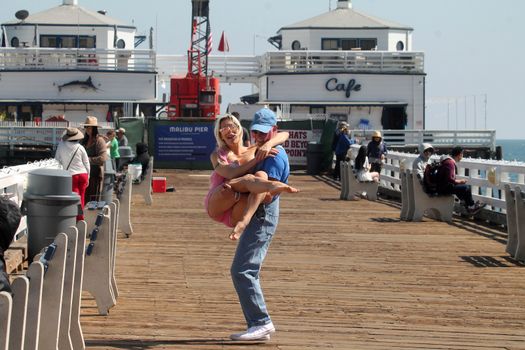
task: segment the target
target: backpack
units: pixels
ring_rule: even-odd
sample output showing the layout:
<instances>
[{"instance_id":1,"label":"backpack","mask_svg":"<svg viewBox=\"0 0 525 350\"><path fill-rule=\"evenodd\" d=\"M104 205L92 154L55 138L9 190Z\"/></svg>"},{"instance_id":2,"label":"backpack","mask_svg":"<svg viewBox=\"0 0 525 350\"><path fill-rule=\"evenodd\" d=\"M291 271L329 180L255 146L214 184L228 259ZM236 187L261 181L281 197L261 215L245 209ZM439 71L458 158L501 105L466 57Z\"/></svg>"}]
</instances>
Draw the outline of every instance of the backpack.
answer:
<instances>
[{"instance_id":1,"label":"backpack","mask_svg":"<svg viewBox=\"0 0 525 350\"><path fill-rule=\"evenodd\" d=\"M441 162L437 161L433 161L432 163L427 164L424 171L423 184L424 191L429 194L435 194L438 192L439 174L441 166Z\"/></svg>"}]
</instances>

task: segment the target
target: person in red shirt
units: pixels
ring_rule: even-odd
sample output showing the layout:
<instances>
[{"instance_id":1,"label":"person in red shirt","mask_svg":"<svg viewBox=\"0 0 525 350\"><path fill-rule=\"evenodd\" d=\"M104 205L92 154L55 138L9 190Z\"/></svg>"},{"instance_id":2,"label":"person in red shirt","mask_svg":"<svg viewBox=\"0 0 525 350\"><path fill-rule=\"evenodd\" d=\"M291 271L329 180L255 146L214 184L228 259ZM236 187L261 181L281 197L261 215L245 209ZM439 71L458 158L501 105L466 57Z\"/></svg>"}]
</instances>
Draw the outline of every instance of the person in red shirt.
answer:
<instances>
[{"instance_id":1,"label":"person in red shirt","mask_svg":"<svg viewBox=\"0 0 525 350\"><path fill-rule=\"evenodd\" d=\"M457 169L456 163L462 160L464 149L458 145L451 150L451 155L442 157L441 162L441 166L438 172L438 194L455 194L464 204L468 213L474 215L487 205L478 201L474 203L470 185L467 185L465 179L456 179Z\"/></svg>"}]
</instances>

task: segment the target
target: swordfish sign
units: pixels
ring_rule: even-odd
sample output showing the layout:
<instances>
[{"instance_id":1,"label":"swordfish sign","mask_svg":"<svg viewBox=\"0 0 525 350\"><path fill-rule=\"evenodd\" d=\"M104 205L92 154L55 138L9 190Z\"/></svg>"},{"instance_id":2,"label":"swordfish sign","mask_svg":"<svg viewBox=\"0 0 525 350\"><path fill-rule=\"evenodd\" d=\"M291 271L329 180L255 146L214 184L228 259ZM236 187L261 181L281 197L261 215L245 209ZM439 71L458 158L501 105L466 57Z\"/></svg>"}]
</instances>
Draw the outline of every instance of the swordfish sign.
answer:
<instances>
[{"instance_id":1,"label":"swordfish sign","mask_svg":"<svg viewBox=\"0 0 525 350\"><path fill-rule=\"evenodd\" d=\"M351 92L354 91L360 91L361 89L361 84L357 84L355 80L356 79L350 79L348 83L347 84L339 82L337 78L330 78L330 79L326 81L325 86L326 90L331 91L344 91L347 98L351 97Z\"/></svg>"},{"instance_id":2,"label":"swordfish sign","mask_svg":"<svg viewBox=\"0 0 525 350\"><path fill-rule=\"evenodd\" d=\"M89 76L87 80L75 80L58 86L59 93L64 88L68 88L79 87L86 90L91 90L96 91L100 89L93 84L91 76L90 78Z\"/></svg>"}]
</instances>

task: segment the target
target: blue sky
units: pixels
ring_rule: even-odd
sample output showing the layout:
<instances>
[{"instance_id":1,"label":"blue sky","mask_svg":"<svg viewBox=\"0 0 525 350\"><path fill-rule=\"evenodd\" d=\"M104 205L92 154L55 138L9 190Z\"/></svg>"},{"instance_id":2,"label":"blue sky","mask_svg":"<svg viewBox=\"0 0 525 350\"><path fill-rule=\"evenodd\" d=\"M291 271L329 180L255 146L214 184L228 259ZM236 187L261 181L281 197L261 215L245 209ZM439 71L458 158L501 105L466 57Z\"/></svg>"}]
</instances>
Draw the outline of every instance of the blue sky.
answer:
<instances>
[{"instance_id":1,"label":"blue sky","mask_svg":"<svg viewBox=\"0 0 525 350\"><path fill-rule=\"evenodd\" d=\"M426 112L426 128L440 129L455 128L483 128L496 129L498 138L524 139L525 113L518 102L525 87L525 51L522 38L525 32L520 18L525 11L525 1L517 0L433 0L352 0L354 9L373 16L393 21L413 27L413 50L425 52L426 88L427 105ZM254 49L257 54L274 49L264 38L273 36L280 27L321 14L336 6L336 0L210 0L210 20L217 48L221 31L225 30L230 46L230 54L252 54ZM150 26L155 29L156 47L159 54L185 54L189 43L191 24L191 0L152 0L148 1L126 0L79 0L79 5L92 10L108 10L108 15L135 24L139 33L148 34ZM16 0L3 3L0 21L12 20L17 9L27 9L31 14L61 4L61 0ZM238 96L251 92L247 86L222 86L224 103L238 101Z\"/></svg>"}]
</instances>

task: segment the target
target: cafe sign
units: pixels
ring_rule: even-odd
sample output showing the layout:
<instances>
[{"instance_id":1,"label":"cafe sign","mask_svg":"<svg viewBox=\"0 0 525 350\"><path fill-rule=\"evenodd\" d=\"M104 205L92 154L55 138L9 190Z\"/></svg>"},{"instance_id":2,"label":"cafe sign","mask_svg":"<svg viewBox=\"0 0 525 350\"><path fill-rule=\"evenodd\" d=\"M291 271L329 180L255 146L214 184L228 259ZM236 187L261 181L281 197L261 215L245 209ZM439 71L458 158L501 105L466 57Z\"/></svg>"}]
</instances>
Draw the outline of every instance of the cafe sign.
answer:
<instances>
[{"instance_id":1,"label":"cafe sign","mask_svg":"<svg viewBox=\"0 0 525 350\"><path fill-rule=\"evenodd\" d=\"M352 91L356 91L356 92L361 90L361 84L357 84L355 79L351 79L347 82L342 82L340 81L336 78L331 78L326 81L325 86L326 90L331 91L340 91L345 92L345 96L350 99L351 93Z\"/></svg>"}]
</instances>

